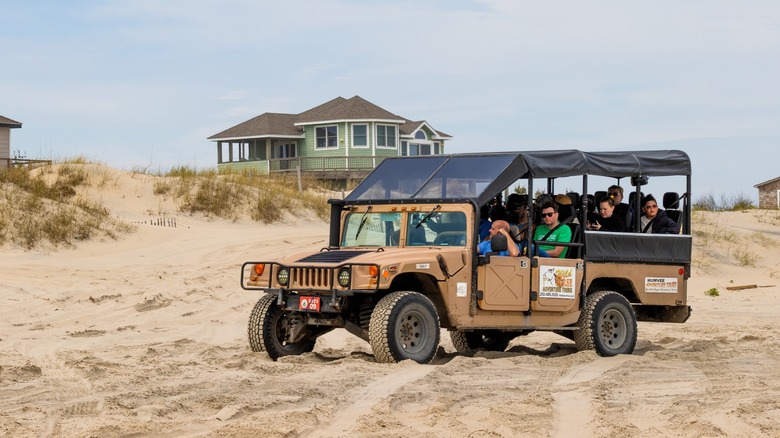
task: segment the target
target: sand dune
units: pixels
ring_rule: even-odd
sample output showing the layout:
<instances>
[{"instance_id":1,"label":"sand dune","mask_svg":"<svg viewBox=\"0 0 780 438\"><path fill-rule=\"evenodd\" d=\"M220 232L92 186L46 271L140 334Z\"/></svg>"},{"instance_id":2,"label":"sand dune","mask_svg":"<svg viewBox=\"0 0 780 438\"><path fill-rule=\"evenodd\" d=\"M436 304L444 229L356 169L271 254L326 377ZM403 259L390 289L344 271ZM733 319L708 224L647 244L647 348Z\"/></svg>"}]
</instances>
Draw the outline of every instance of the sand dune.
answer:
<instances>
[{"instance_id":1,"label":"sand dune","mask_svg":"<svg viewBox=\"0 0 780 438\"><path fill-rule=\"evenodd\" d=\"M780 436L780 213L764 211L696 214L693 277L688 285L693 317L683 325L640 323L638 347L634 355L602 358L591 352L577 352L572 342L552 334L536 333L514 340L507 352L456 355L445 332L439 354L432 365L375 363L368 344L340 330L320 338L313 353L274 361L248 350L245 325L251 308L259 296L238 286L241 262L326 245L327 224L295 218L282 225L264 225L247 221L229 222L177 214L172 204L152 194L153 176L117 173L113 183L91 192L124 221L137 223L137 231L120 239L86 242L73 249L44 252L2 247L0 257L0 436L171 436L368 437L427 436L477 437L718 436ZM149 225L148 220L163 215L176 217L176 227ZM762 287L729 292L726 287L753 284ZM717 287L720 296L707 296L704 292Z\"/></svg>"}]
</instances>

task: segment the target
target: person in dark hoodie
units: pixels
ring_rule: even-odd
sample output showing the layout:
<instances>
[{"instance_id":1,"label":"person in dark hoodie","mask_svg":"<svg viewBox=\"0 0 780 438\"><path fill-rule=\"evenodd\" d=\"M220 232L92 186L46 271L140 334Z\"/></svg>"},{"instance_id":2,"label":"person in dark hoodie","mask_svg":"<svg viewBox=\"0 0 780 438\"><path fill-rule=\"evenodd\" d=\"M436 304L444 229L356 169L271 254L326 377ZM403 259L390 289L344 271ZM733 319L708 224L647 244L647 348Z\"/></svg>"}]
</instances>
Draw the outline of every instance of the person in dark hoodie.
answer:
<instances>
[{"instance_id":1,"label":"person in dark hoodie","mask_svg":"<svg viewBox=\"0 0 780 438\"><path fill-rule=\"evenodd\" d=\"M679 234L679 225L666 215L665 211L659 208L656 200L651 193L642 199L642 208L643 214L640 219L641 229L642 233L665 234Z\"/></svg>"},{"instance_id":2,"label":"person in dark hoodie","mask_svg":"<svg viewBox=\"0 0 780 438\"><path fill-rule=\"evenodd\" d=\"M626 224L622 218L614 214L615 208L615 203L613 199L609 197L601 199L599 206L599 214L591 213L588 217L587 229L593 231L601 231L622 232L626 232Z\"/></svg>"}]
</instances>

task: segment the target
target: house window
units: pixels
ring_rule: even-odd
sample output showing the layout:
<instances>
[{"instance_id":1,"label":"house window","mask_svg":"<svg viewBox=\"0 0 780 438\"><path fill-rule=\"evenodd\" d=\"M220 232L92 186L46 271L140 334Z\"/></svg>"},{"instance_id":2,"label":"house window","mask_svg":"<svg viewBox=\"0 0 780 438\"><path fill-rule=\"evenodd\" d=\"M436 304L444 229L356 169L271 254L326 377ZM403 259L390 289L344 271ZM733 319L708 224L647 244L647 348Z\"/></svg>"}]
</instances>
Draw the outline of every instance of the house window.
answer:
<instances>
[{"instance_id":1,"label":"house window","mask_svg":"<svg viewBox=\"0 0 780 438\"><path fill-rule=\"evenodd\" d=\"M367 125L352 125L352 143L353 147L368 147L367 133L368 129Z\"/></svg>"},{"instance_id":2,"label":"house window","mask_svg":"<svg viewBox=\"0 0 780 438\"><path fill-rule=\"evenodd\" d=\"M408 142L404 141L402 141L401 144L401 151L400 155L403 156L408 156Z\"/></svg>"},{"instance_id":3,"label":"house window","mask_svg":"<svg viewBox=\"0 0 780 438\"><path fill-rule=\"evenodd\" d=\"M333 148L338 148L338 128L335 124L331 126L316 127L316 149Z\"/></svg>"},{"instance_id":4,"label":"house window","mask_svg":"<svg viewBox=\"0 0 780 438\"><path fill-rule=\"evenodd\" d=\"M392 148L396 148L397 146L396 142L397 134L397 127L390 125L377 125L377 147Z\"/></svg>"},{"instance_id":5,"label":"house window","mask_svg":"<svg viewBox=\"0 0 780 438\"><path fill-rule=\"evenodd\" d=\"M438 155L441 154L440 144L439 142L435 142L434 145L434 155Z\"/></svg>"},{"instance_id":6,"label":"house window","mask_svg":"<svg viewBox=\"0 0 780 438\"><path fill-rule=\"evenodd\" d=\"M431 145L429 144L420 144L420 150L419 154L422 155L431 155Z\"/></svg>"},{"instance_id":7,"label":"house window","mask_svg":"<svg viewBox=\"0 0 780 438\"><path fill-rule=\"evenodd\" d=\"M422 140L426 140L427 138L427 137L424 131L420 130L421 131L417 131L415 135L415 139Z\"/></svg>"}]
</instances>

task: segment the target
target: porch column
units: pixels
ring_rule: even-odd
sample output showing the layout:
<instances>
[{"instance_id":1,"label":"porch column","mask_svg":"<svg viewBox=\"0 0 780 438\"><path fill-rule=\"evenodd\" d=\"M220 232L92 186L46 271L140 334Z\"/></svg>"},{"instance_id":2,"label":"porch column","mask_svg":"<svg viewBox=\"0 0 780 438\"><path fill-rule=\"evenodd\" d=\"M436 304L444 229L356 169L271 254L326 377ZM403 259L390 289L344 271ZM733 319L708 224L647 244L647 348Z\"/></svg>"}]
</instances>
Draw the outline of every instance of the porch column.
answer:
<instances>
[{"instance_id":1,"label":"porch column","mask_svg":"<svg viewBox=\"0 0 780 438\"><path fill-rule=\"evenodd\" d=\"M223 142L219 141L217 143L217 154L218 164L222 163L222 143Z\"/></svg>"}]
</instances>

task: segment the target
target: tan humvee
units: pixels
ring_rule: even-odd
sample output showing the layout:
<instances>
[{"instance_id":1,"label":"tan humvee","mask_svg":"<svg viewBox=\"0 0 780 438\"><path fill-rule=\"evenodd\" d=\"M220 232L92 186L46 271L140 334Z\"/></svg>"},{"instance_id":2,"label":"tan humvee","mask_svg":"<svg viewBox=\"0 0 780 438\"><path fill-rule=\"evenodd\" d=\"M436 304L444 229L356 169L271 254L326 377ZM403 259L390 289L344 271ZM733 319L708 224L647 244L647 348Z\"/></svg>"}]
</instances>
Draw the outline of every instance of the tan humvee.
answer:
<instances>
[{"instance_id":1,"label":"tan humvee","mask_svg":"<svg viewBox=\"0 0 780 438\"><path fill-rule=\"evenodd\" d=\"M692 245L690 233L690 162L683 151L664 151L591 153L571 150L557 151L475 154L385 159L345 200L332 200L331 229L328 247L276 260L249 261L242 266L241 287L265 292L251 312L248 333L251 349L266 352L273 358L312 351L317 337L335 328L343 328L369 342L378 362L392 362L409 359L422 363L431 361L439 346L440 328L448 328L455 348L463 352L475 349L504 350L513 338L538 330L552 331L575 341L577 349L594 349L601 355L632 354L637 338L637 320L682 323L691 315L686 296ZM480 207L513 184L524 181L532 194L534 179L545 178L550 194L556 177L583 175L583 194L588 193L588 176L630 177L638 195L648 177L682 175L687 181L684 195L668 195L682 232L678 234L647 234L640 231L638 213L630 218L636 232L585 231L578 225L586 222L590 207L585 194L572 209L579 210L561 225L572 228L572 243L544 243L568 247L566 258L541 257L526 249L518 258L500 255L510 242L494 237L490 253L478 255ZM525 248L534 248L540 243L526 238L518 242ZM531 212L539 208L529 198L527 207ZM632 211L641 211L637 195ZM527 226L534 226L531 214Z\"/></svg>"}]
</instances>

